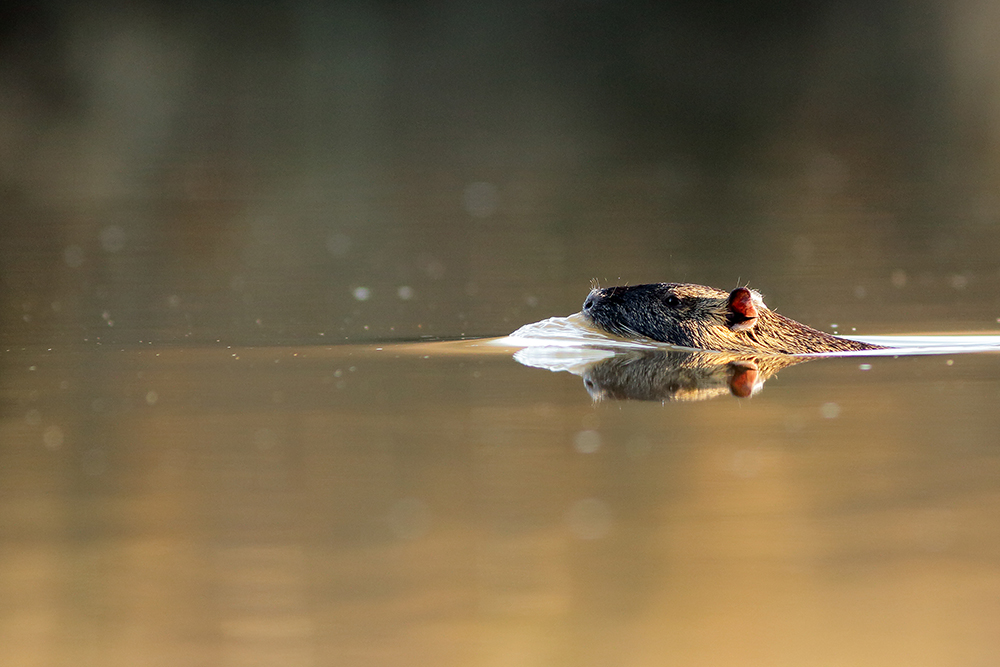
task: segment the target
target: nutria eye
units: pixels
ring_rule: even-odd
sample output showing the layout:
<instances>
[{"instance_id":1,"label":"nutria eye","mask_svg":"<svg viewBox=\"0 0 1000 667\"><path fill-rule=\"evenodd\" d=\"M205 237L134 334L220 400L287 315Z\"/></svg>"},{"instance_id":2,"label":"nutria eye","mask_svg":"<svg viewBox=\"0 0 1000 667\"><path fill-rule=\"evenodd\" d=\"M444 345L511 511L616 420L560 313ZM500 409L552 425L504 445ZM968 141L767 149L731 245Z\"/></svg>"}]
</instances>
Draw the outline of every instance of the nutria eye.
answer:
<instances>
[{"instance_id":1,"label":"nutria eye","mask_svg":"<svg viewBox=\"0 0 1000 667\"><path fill-rule=\"evenodd\" d=\"M671 295L666 298L665 303L668 307L675 308L679 306L681 302L679 298L673 295Z\"/></svg>"}]
</instances>

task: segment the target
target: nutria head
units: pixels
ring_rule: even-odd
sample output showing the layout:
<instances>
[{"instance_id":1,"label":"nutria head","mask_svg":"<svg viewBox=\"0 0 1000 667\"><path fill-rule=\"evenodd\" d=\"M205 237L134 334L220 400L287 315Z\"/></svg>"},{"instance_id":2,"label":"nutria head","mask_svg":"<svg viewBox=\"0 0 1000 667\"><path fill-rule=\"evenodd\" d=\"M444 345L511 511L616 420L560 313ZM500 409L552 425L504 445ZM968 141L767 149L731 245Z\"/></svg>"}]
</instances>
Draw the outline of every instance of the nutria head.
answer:
<instances>
[{"instance_id":1,"label":"nutria head","mask_svg":"<svg viewBox=\"0 0 1000 667\"><path fill-rule=\"evenodd\" d=\"M745 287L738 287L730 292L695 284L673 283L650 284L593 289L584 302L582 311L589 321L609 333L629 338L645 338L684 347L708 350L744 352L766 352L788 354L874 349L869 345L836 337L808 327L771 311L764 303L760 293Z\"/></svg>"}]
</instances>

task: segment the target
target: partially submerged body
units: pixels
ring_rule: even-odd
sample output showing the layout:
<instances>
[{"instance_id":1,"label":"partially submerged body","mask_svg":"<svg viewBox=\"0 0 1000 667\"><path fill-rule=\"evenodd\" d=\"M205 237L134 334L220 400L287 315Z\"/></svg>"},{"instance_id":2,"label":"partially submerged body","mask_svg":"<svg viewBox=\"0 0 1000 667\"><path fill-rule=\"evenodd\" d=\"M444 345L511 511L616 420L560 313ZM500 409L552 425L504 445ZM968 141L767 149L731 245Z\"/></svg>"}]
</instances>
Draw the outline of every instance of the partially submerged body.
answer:
<instances>
[{"instance_id":1,"label":"partially submerged body","mask_svg":"<svg viewBox=\"0 0 1000 667\"><path fill-rule=\"evenodd\" d=\"M629 338L645 338L682 347L731 352L787 354L807 354L884 349L878 346L838 337L812 328L771 311L764 303L760 294L745 287L739 287L730 292L695 284L675 283L657 283L642 285L612 287L592 290L583 305L582 314L592 323L608 333Z\"/></svg>"}]
</instances>

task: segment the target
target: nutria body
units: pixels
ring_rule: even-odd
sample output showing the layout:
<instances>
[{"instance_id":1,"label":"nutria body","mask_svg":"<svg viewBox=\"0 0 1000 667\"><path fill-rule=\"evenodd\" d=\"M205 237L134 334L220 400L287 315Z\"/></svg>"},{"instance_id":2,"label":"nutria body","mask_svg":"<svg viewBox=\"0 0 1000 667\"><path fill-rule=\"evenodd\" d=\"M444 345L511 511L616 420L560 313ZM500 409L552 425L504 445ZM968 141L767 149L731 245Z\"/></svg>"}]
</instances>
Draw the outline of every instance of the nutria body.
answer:
<instances>
[{"instance_id":1,"label":"nutria body","mask_svg":"<svg viewBox=\"0 0 1000 667\"><path fill-rule=\"evenodd\" d=\"M882 349L878 346L842 338L814 329L771 311L764 303L760 293L741 286L730 292L695 284L673 283L658 283L593 289L584 303L582 311L589 321L609 333L630 338L643 337L674 345L697 349L733 352L789 354L811 354Z\"/></svg>"}]
</instances>

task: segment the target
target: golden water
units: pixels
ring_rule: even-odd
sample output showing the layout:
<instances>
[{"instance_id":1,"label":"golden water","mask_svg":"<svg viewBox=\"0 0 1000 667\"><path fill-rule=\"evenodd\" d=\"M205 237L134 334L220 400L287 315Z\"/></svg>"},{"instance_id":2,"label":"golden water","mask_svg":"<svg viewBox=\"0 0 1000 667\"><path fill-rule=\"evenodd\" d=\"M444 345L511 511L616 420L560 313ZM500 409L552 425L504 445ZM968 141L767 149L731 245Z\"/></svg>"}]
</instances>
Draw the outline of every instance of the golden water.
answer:
<instances>
[{"instance_id":1,"label":"golden water","mask_svg":"<svg viewBox=\"0 0 1000 667\"><path fill-rule=\"evenodd\" d=\"M997 355L823 360L785 369L751 400L724 398L699 403L591 402L578 377L521 366L505 350L471 353L418 344L283 348L87 347L11 349L0 356L3 406L0 482L0 658L4 664L447 665L603 664L778 665L984 664L994 653L1000 619L1000 466Z\"/></svg>"}]
</instances>

